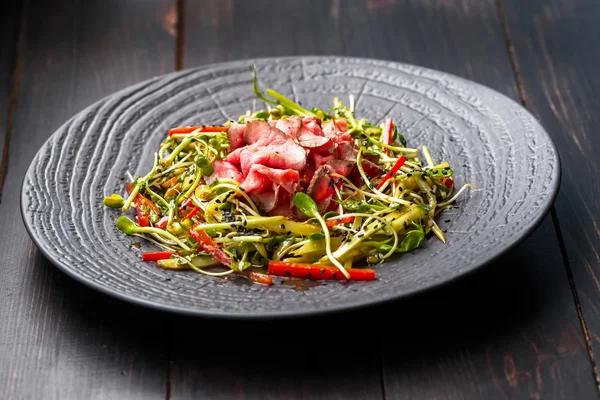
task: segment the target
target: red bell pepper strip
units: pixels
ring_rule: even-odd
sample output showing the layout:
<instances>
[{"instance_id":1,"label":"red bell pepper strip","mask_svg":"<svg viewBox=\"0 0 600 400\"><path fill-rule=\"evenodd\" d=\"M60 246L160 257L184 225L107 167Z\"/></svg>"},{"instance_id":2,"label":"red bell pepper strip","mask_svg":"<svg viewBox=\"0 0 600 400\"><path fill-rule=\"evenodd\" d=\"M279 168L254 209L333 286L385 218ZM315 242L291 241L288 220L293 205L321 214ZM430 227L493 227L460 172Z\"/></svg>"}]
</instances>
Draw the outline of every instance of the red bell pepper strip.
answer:
<instances>
[{"instance_id":1,"label":"red bell pepper strip","mask_svg":"<svg viewBox=\"0 0 600 400\"><path fill-rule=\"evenodd\" d=\"M383 178L377 187L378 191L391 177L395 175L400 168L406 161L405 155L401 156L390 170Z\"/></svg>"},{"instance_id":2,"label":"red bell pepper strip","mask_svg":"<svg viewBox=\"0 0 600 400\"><path fill-rule=\"evenodd\" d=\"M165 229L166 225L167 227L169 217L167 216L163 216L155 225L155 227L162 229Z\"/></svg>"},{"instance_id":3,"label":"red bell pepper strip","mask_svg":"<svg viewBox=\"0 0 600 400\"><path fill-rule=\"evenodd\" d=\"M391 118L390 118L386 120L383 131L383 136L382 140L383 144L390 145L391 145L393 138L393 133L394 125ZM383 149L384 153L388 155L390 154L390 150L388 149Z\"/></svg>"},{"instance_id":4,"label":"red bell pepper strip","mask_svg":"<svg viewBox=\"0 0 600 400\"><path fill-rule=\"evenodd\" d=\"M394 126L391 118L390 118L388 119L387 119L384 126L383 135L383 143L387 145L391 145L393 136L393 128Z\"/></svg>"},{"instance_id":5,"label":"red bell pepper strip","mask_svg":"<svg viewBox=\"0 0 600 400\"><path fill-rule=\"evenodd\" d=\"M218 261L227 266L231 266L232 262L231 258L223 251L205 231L201 230L199 231L195 230L195 227L192 227L189 231L189 235L197 242L199 243L201 248L207 253L211 255Z\"/></svg>"},{"instance_id":6,"label":"red bell pepper strip","mask_svg":"<svg viewBox=\"0 0 600 400\"><path fill-rule=\"evenodd\" d=\"M277 276L291 277L318 280L347 280L345 276L336 267L323 265L285 262L284 261L269 261L268 270L269 274ZM367 281L374 280L376 276L375 270L371 269L367 269L347 268L346 270L350 275L350 280L358 280Z\"/></svg>"},{"instance_id":7,"label":"red bell pepper strip","mask_svg":"<svg viewBox=\"0 0 600 400\"><path fill-rule=\"evenodd\" d=\"M173 255L176 253L173 251L158 251L156 252L146 252L142 254L142 260L147 261L155 261L168 259Z\"/></svg>"},{"instance_id":8,"label":"red bell pepper strip","mask_svg":"<svg viewBox=\"0 0 600 400\"><path fill-rule=\"evenodd\" d=\"M134 200L136 207L140 205L144 205L150 209L154 214L159 215L160 211L156 205L151 201L144 196L140 194L138 194ZM126 183L126 189L127 193L131 193L133 189L130 183Z\"/></svg>"},{"instance_id":9,"label":"red bell pepper strip","mask_svg":"<svg viewBox=\"0 0 600 400\"><path fill-rule=\"evenodd\" d=\"M355 217L353 216L347 216L343 217L334 217L330 219L326 220L326 225L330 228L336 225L344 224L349 223L354 221Z\"/></svg>"},{"instance_id":10,"label":"red bell pepper strip","mask_svg":"<svg viewBox=\"0 0 600 400\"><path fill-rule=\"evenodd\" d=\"M151 201L144 196L140 194L138 194L134 200L137 206L143 205L150 209L154 214L159 215L160 211L156 205Z\"/></svg>"},{"instance_id":11,"label":"red bell pepper strip","mask_svg":"<svg viewBox=\"0 0 600 400\"><path fill-rule=\"evenodd\" d=\"M184 208L192 204L193 204L192 199L191 197L190 197L186 199L181 203L180 208Z\"/></svg>"},{"instance_id":12,"label":"red bell pepper strip","mask_svg":"<svg viewBox=\"0 0 600 400\"><path fill-rule=\"evenodd\" d=\"M451 189L454 184L453 179L449 177L444 177L446 178L442 178L441 181L448 189Z\"/></svg>"},{"instance_id":13,"label":"red bell pepper strip","mask_svg":"<svg viewBox=\"0 0 600 400\"><path fill-rule=\"evenodd\" d=\"M198 207L194 207L188 214L186 218L191 218L197 214L199 212L200 208Z\"/></svg>"},{"instance_id":14,"label":"red bell pepper strip","mask_svg":"<svg viewBox=\"0 0 600 400\"><path fill-rule=\"evenodd\" d=\"M227 129L222 126L189 126L187 127L178 127L170 129L169 128L168 135L171 136L174 134L188 134L197 130L199 130L202 132L223 132Z\"/></svg>"},{"instance_id":15,"label":"red bell pepper strip","mask_svg":"<svg viewBox=\"0 0 600 400\"><path fill-rule=\"evenodd\" d=\"M145 227L149 226L149 223L150 219L148 215L141 207L136 207L137 213L138 225L141 227Z\"/></svg>"}]
</instances>

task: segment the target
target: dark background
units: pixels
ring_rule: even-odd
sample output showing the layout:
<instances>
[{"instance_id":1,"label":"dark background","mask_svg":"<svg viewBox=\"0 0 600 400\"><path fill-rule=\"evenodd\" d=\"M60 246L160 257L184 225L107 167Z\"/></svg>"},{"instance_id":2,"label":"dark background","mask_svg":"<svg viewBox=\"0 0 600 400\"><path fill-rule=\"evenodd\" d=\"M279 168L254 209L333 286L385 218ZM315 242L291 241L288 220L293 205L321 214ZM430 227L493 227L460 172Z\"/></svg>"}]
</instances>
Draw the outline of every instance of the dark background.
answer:
<instances>
[{"instance_id":1,"label":"dark background","mask_svg":"<svg viewBox=\"0 0 600 400\"><path fill-rule=\"evenodd\" d=\"M172 398L433 399L509 398L528 399L584 399L598 397L597 359L600 329L599 182L596 175L600 148L598 107L600 38L600 2L593 0L184 0L31 1L2 3L0 31L0 145L2 149L0 173L0 399ZM25 232L18 209L21 181L31 159L46 139L68 118L95 101L115 91L158 74L210 63L251 57L318 54L370 57L416 64L456 74L491 87L520 102L539 118L559 148L563 170L561 190L550 214L525 242L495 263L454 284L408 300L334 316L282 321L245 322L183 317L140 308L97 293L62 274L41 255Z\"/></svg>"}]
</instances>

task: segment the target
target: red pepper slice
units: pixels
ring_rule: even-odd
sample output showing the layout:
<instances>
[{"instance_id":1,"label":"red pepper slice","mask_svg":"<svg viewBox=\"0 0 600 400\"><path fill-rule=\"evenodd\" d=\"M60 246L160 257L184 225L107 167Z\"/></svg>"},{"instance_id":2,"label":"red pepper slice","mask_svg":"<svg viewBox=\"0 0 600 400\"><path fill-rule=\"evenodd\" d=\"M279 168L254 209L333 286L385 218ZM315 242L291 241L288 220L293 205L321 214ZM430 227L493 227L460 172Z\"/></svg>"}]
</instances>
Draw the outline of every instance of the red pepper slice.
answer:
<instances>
[{"instance_id":1,"label":"red pepper slice","mask_svg":"<svg viewBox=\"0 0 600 400\"><path fill-rule=\"evenodd\" d=\"M186 199L181 203L180 208L184 208L192 204L193 204L192 199L191 197L190 197Z\"/></svg>"},{"instance_id":2,"label":"red pepper slice","mask_svg":"<svg viewBox=\"0 0 600 400\"><path fill-rule=\"evenodd\" d=\"M144 205L150 209L154 214L158 215L161 213L160 212L157 206L151 201L144 196L140 194L139 194L135 197L134 202L136 206L136 207L140 205ZM132 193L130 192L134 189L133 188L130 183L126 183L126 189L127 193Z\"/></svg>"},{"instance_id":3,"label":"red pepper slice","mask_svg":"<svg viewBox=\"0 0 600 400\"><path fill-rule=\"evenodd\" d=\"M189 126L187 127L178 127L170 129L169 128L168 135L171 136L174 134L188 134L199 129L202 132L223 132L227 129L222 126Z\"/></svg>"},{"instance_id":4,"label":"red pepper slice","mask_svg":"<svg viewBox=\"0 0 600 400\"><path fill-rule=\"evenodd\" d=\"M346 216L344 217L335 217L327 220L326 223L329 228L334 227L332 226L348 223L353 222L355 218L354 216Z\"/></svg>"},{"instance_id":5,"label":"red pepper slice","mask_svg":"<svg viewBox=\"0 0 600 400\"><path fill-rule=\"evenodd\" d=\"M137 210L137 214L138 224L141 227L145 227L149 226L149 223L150 219L148 215L144 210L139 207L135 210Z\"/></svg>"},{"instance_id":6,"label":"red pepper slice","mask_svg":"<svg viewBox=\"0 0 600 400\"><path fill-rule=\"evenodd\" d=\"M140 194L138 194L134 200L137 206L143 205L150 209L154 214L159 215L160 211L156 205L151 201L144 196Z\"/></svg>"},{"instance_id":7,"label":"red pepper slice","mask_svg":"<svg viewBox=\"0 0 600 400\"><path fill-rule=\"evenodd\" d=\"M155 261L168 259L176 252L172 251L158 251L156 252L146 252L142 254L142 260L147 261Z\"/></svg>"},{"instance_id":8,"label":"red pepper slice","mask_svg":"<svg viewBox=\"0 0 600 400\"><path fill-rule=\"evenodd\" d=\"M451 189L452 188L454 184L453 179L449 177L446 177L441 179L442 183L449 189Z\"/></svg>"},{"instance_id":9,"label":"red pepper slice","mask_svg":"<svg viewBox=\"0 0 600 400\"><path fill-rule=\"evenodd\" d=\"M389 146L392 142L393 132L393 128L394 126L391 118L387 119L384 126L383 135L383 143Z\"/></svg>"},{"instance_id":10,"label":"red pepper slice","mask_svg":"<svg viewBox=\"0 0 600 400\"><path fill-rule=\"evenodd\" d=\"M205 231L200 230L196 231L194 226L189 231L189 235L197 242L199 243L203 250L214 257L218 261L227 266L231 266L232 260L214 241Z\"/></svg>"},{"instance_id":11,"label":"red pepper slice","mask_svg":"<svg viewBox=\"0 0 600 400\"><path fill-rule=\"evenodd\" d=\"M397 161L388 173L386 174L377 187L378 191L391 177L395 175L400 168L406 161L406 158L403 154Z\"/></svg>"},{"instance_id":12,"label":"red pepper slice","mask_svg":"<svg viewBox=\"0 0 600 400\"><path fill-rule=\"evenodd\" d=\"M166 225L167 227L169 217L167 216L163 216L155 225L155 227L162 229L165 229Z\"/></svg>"},{"instance_id":13,"label":"red pepper slice","mask_svg":"<svg viewBox=\"0 0 600 400\"><path fill-rule=\"evenodd\" d=\"M268 271L270 275L289 277L319 280L347 280L345 276L336 267L314 264L292 263L280 261L270 261L268 267ZM349 268L345 270L350 274L350 280L356 280L367 281L374 280L376 276L375 270L368 269Z\"/></svg>"},{"instance_id":14,"label":"red pepper slice","mask_svg":"<svg viewBox=\"0 0 600 400\"><path fill-rule=\"evenodd\" d=\"M384 127L383 134L383 138L382 142L387 145L391 145L393 138L393 132L394 126L393 122L391 118L390 118L386 120ZM383 149L384 153L388 155L390 154L390 150L388 149Z\"/></svg>"},{"instance_id":15,"label":"red pepper slice","mask_svg":"<svg viewBox=\"0 0 600 400\"><path fill-rule=\"evenodd\" d=\"M200 210L200 208L198 207L194 207L188 214L186 218L191 218L197 214Z\"/></svg>"}]
</instances>

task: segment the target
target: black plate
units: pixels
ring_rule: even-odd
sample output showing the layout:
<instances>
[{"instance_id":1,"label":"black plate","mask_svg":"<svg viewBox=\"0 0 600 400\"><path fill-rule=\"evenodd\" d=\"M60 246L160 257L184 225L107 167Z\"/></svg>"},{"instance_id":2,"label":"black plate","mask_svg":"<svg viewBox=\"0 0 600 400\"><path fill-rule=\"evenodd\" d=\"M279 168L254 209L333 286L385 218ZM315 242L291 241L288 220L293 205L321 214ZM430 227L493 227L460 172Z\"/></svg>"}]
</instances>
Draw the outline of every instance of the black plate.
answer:
<instances>
[{"instance_id":1,"label":"black plate","mask_svg":"<svg viewBox=\"0 0 600 400\"><path fill-rule=\"evenodd\" d=\"M333 57L290 58L246 60L187 70L151 79L103 99L74 116L52 135L34 158L23 182L21 206L25 224L34 242L56 266L85 284L122 299L147 306L195 315L244 318L306 315L354 308L395 299L443 284L480 267L512 248L538 225L551 206L559 186L560 166L556 149L543 128L521 105L490 89L455 76L415 66L374 60ZM229 118L235 119L249 108L262 107L252 91L251 64L256 63L262 87L272 87L308 106L329 107L335 95L347 102L349 93L355 95L357 115L378 123L390 115L413 148L428 144L435 160L448 160L455 172L456 186L472 182L478 189L468 191L457 203L459 208L446 211L440 219L441 228L447 231L447 245L433 237L422 248L376 267L378 280L366 283L329 282L303 291L277 281L272 287L234 282L195 273L167 271L140 259L141 251L155 247L138 238L125 236L114 227L120 211L104 208L102 198L114 192L123 193L125 171L144 175L151 165L154 153L170 127L194 124L218 124ZM132 245L142 241L142 249Z\"/></svg>"}]
</instances>

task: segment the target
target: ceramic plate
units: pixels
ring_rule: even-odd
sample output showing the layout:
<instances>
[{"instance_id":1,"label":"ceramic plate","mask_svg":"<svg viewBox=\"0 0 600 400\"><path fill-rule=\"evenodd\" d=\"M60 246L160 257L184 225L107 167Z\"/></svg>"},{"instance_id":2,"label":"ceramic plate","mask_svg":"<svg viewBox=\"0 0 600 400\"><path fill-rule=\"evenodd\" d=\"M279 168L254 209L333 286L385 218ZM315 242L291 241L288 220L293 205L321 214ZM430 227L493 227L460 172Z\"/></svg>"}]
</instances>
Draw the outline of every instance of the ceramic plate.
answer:
<instances>
[{"instance_id":1,"label":"ceramic plate","mask_svg":"<svg viewBox=\"0 0 600 400\"><path fill-rule=\"evenodd\" d=\"M248 60L212 65L156 77L108 96L72 117L48 139L33 160L23 182L21 208L27 231L46 257L64 272L95 289L128 301L165 310L204 316L247 318L295 316L340 311L396 299L447 283L490 262L513 247L539 224L554 200L559 185L560 167L556 149L543 128L521 105L495 91L465 79L421 67L375 60L332 57L304 57ZM122 212L102 206L103 196L123 192L125 172L143 175L151 167L154 153L170 127L197 124L220 124L226 119L235 119L248 109L263 107L252 92L251 64L257 65L262 88L271 87L307 106L330 107L334 95L346 100L351 93L356 97L356 115L378 123L391 116L412 148L428 144L435 160L448 160L454 169L457 188L468 182L478 186L459 199L457 208L444 212L439 221L448 238L446 245L434 238L427 240L422 249L402 255L376 267L378 279L372 282L330 282L304 289L277 282L271 287L209 277L193 272L177 272L160 269L156 263L143 262L139 255L156 247L136 237L127 237L115 228L115 221Z\"/></svg>"}]
</instances>

